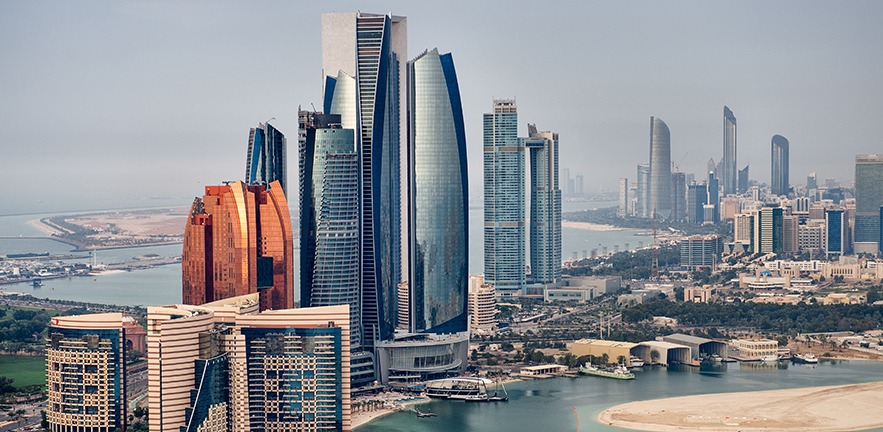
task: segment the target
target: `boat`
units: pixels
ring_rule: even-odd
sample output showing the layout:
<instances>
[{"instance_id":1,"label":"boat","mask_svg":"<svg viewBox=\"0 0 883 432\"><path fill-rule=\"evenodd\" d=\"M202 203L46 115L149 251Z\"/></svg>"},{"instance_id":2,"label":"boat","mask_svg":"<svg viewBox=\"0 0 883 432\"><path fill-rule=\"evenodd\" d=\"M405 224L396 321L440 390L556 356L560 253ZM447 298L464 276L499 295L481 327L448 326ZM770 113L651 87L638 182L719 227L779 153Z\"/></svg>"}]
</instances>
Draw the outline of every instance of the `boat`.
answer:
<instances>
[{"instance_id":1,"label":"boat","mask_svg":"<svg viewBox=\"0 0 883 432\"><path fill-rule=\"evenodd\" d=\"M605 369L601 369L587 363L587 364L579 368L580 373L587 375L618 379L625 380L634 379L635 377L634 373L630 372L624 365L620 364L613 368Z\"/></svg>"},{"instance_id":2,"label":"boat","mask_svg":"<svg viewBox=\"0 0 883 432\"><path fill-rule=\"evenodd\" d=\"M493 382L484 378L470 377L458 377L433 380L426 383L426 396L433 398L462 400L477 399L476 396L482 396L487 397L487 385Z\"/></svg>"},{"instance_id":3,"label":"boat","mask_svg":"<svg viewBox=\"0 0 883 432\"><path fill-rule=\"evenodd\" d=\"M630 356L629 361L630 367L634 368L639 367L643 367L645 364L644 360L640 358L635 356Z\"/></svg>"},{"instance_id":4,"label":"boat","mask_svg":"<svg viewBox=\"0 0 883 432\"><path fill-rule=\"evenodd\" d=\"M32 285L34 288L38 288L43 286L42 280L40 278L36 278L32 281Z\"/></svg>"},{"instance_id":5,"label":"boat","mask_svg":"<svg viewBox=\"0 0 883 432\"><path fill-rule=\"evenodd\" d=\"M805 354L793 354L790 360L794 363L811 364L817 364L819 360L815 355L811 353Z\"/></svg>"},{"instance_id":6,"label":"boat","mask_svg":"<svg viewBox=\"0 0 883 432\"><path fill-rule=\"evenodd\" d=\"M437 416L437 414L430 411L432 410L430 409L426 412L422 412L418 410L420 409L415 408L414 410L418 418L435 417Z\"/></svg>"},{"instance_id":7,"label":"boat","mask_svg":"<svg viewBox=\"0 0 883 432\"><path fill-rule=\"evenodd\" d=\"M503 395L498 395L498 391L494 391L493 395L488 397L487 400L489 402L508 402L509 398L508 399L508 394L503 383L501 381L500 385L503 391Z\"/></svg>"},{"instance_id":8,"label":"boat","mask_svg":"<svg viewBox=\"0 0 883 432\"><path fill-rule=\"evenodd\" d=\"M779 359L778 355L774 354L772 355L761 356L760 360L761 362L772 363L778 362L780 360Z\"/></svg>"}]
</instances>

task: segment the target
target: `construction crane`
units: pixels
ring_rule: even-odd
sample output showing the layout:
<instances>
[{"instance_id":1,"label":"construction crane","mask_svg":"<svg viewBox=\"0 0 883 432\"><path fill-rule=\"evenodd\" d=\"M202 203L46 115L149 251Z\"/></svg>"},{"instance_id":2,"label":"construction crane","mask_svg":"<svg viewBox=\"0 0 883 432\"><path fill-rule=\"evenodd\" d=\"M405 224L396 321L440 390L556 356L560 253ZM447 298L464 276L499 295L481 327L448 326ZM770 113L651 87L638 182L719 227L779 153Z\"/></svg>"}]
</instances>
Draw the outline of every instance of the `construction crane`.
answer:
<instances>
[{"instance_id":1,"label":"construction crane","mask_svg":"<svg viewBox=\"0 0 883 432\"><path fill-rule=\"evenodd\" d=\"M672 161L672 167L673 171L679 172L680 170L679 168L682 164L688 154L688 152L685 153L685 154L680 161L681 162L675 163L676 162Z\"/></svg>"}]
</instances>

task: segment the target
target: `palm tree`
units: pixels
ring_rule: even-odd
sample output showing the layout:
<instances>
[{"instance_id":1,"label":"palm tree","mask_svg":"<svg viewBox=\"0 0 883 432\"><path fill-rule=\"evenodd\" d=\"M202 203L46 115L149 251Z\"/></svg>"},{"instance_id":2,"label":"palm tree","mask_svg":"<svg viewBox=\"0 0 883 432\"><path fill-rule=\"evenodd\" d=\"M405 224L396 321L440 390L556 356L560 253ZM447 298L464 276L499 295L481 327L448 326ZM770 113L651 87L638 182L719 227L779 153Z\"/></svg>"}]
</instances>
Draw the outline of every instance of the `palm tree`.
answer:
<instances>
[{"instance_id":1,"label":"palm tree","mask_svg":"<svg viewBox=\"0 0 883 432\"><path fill-rule=\"evenodd\" d=\"M617 362L620 364L625 364L626 361L626 357L623 355L619 355L617 358Z\"/></svg>"},{"instance_id":2,"label":"palm tree","mask_svg":"<svg viewBox=\"0 0 883 432\"><path fill-rule=\"evenodd\" d=\"M650 351L650 356L652 363L657 363L660 357L660 354L658 350L653 349L653 350Z\"/></svg>"}]
</instances>

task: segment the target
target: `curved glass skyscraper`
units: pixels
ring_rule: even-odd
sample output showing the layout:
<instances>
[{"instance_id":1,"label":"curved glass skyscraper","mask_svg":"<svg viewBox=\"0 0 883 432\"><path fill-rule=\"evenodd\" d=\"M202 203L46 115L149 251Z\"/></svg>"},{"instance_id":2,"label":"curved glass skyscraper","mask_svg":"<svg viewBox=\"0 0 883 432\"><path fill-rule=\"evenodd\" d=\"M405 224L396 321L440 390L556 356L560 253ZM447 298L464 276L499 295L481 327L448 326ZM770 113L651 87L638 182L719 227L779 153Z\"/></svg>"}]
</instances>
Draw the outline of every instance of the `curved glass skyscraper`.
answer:
<instances>
[{"instance_id":1,"label":"curved glass skyscraper","mask_svg":"<svg viewBox=\"0 0 883 432\"><path fill-rule=\"evenodd\" d=\"M774 195L787 195L789 187L789 141L784 137L780 135L773 135L771 142L771 190Z\"/></svg>"},{"instance_id":2,"label":"curved glass skyscraper","mask_svg":"<svg viewBox=\"0 0 883 432\"><path fill-rule=\"evenodd\" d=\"M417 332L451 333L467 331L468 239L468 210L466 140L460 96L454 64L450 54L439 55L438 50L433 49L408 62L408 117L409 121L408 226L409 233L410 331Z\"/></svg>"},{"instance_id":3,"label":"curved glass skyscraper","mask_svg":"<svg viewBox=\"0 0 883 432\"><path fill-rule=\"evenodd\" d=\"M306 139L299 149L301 167L300 178L301 234L300 238L301 282L301 307L329 306L345 304L349 305L351 329L351 347L358 348L362 343L359 272L359 219L358 156L355 149L353 129L340 129L340 116L311 113L306 115L308 122L302 126Z\"/></svg>"},{"instance_id":4,"label":"curved glass skyscraper","mask_svg":"<svg viewBox=\"0 0 883 432\"><path fill-rule=\"evenodd\" d=\"M670 135L669 128L661 119L651 116L650 157L650 190L649 197L650 203L649 216L653 218L654 210L657 217L667 220L671 219L672 199L671 186L672 182L670 148Z\"/></svg>"},{"instance_id":5,"label":"curved glass skyscraper","mask_svg":"<svg viewBox=\"0 0 883 432\"><path fill-rule=\"evenodd\" d=\"M324 113L342 115L342 128L355 130L355 145L359 160L360 218L360 248L361 314L364 345L372 345L375 340L392 339L396 318L396 288L401 279L401 241L400 134L403 130L399 112L403 94L400 90L405 65L403 61L407 48L406 36L407 22L405 17L356 12L352 13L330 13L322 15L322 56L325 79Z\"/></svg>"},{"instance_id":6,"label":"curved glass skyscraper","mask_svg":"<svg viewBox=\"0 0 883 432\"><path fill-rule=\"evenodd\" d=\"M246 183L250 185L259 184L268 185L277 180L279 181L283 190L287 193L287 143L283 134L268 123L259 123L257 128L250 129L246 171Z\"/></svg>"}]
</instances>

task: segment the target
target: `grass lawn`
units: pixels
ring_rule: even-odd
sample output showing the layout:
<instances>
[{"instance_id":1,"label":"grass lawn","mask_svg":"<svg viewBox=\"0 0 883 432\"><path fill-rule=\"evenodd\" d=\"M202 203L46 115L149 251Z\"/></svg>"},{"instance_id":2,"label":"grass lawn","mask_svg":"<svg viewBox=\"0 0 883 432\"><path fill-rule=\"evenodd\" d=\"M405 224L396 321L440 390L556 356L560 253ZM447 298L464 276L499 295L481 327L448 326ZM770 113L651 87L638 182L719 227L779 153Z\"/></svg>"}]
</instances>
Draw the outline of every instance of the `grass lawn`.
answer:
<instances>
[{"instance_id":1,"label":"grass lawn","mask_svg":"<svg viewBox=\"0 0 883 432\"><path fill-rule=\"evenodd\" d=\"M6 310L6 316L0 317L0 321L12 320L15 310L23 310L40 311L40 308L33 308L17 306L0 305L0 309ZM56 316L61 314L61 310L47 309L44 311L50 316Z\"/></svg>"},{"instance_id":2,"label":"grass lawn","mask_svg":"<svg viewBox=\"0 0 883 432\"><path fill-rule=\"evenodd\" d=\"M46 378L45 361L45 357L31 356L0 355L0 374L14 379L13 386L20 388L29 385L39 384L45 386Z\"/></svg>"}]
</instances>

